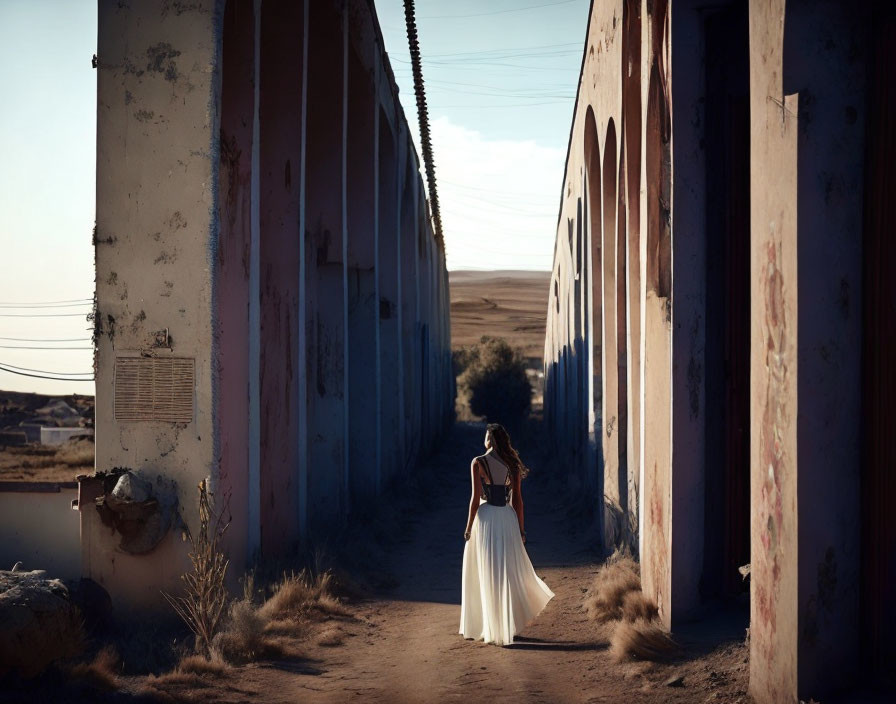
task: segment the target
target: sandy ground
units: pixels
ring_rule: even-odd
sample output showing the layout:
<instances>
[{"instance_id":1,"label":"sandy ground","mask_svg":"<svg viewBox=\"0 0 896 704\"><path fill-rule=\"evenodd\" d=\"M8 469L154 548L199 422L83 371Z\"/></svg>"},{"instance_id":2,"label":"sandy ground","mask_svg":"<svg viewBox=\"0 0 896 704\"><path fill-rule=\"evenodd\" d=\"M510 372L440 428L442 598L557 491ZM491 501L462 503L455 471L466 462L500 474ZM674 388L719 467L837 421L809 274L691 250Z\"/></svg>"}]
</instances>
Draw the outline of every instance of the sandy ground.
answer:
<instances>
[{"instance_id":1,"label":"sandy ground","mask_svg":"<svg viewBox=\"0 0 896 704\"><path fill-rule=\"evenodd\" d=\"M686 657L674 664L613 663L607 651L607 640L598 627L586 618L582 605L600 558L591 550L584 531L570 523L566 498L557 489L550 464L530 451L533 474L524 484L530 554L537 571L557 595L510 648L464 640L458 633L461 563L469 487L468 472L470 458L481 451L482 426L458 423L438 454L421 470L431 477L432 505L428 510L403 515L404 535L390 551L390 569L398 581L396 588L352 605L352 615L327 624L342 633L343 643L335 647L320 646L313 634L301 646L307 657L301 661L255 664L207 680L207 687L179 690L178 695L192 701L248 702L447 702L464 700L498 702L746 702L747 663L742 630L714 623L710 633L699 627L676 635L686 647ZM130 679L125 690L137 691L141 679ZM677 687L664 683L676 676L684 677Z\"/></svg>"},{"instance_id":2,"label":"sandy ground","mask_svg":"<svg viewBox=\"0 0 896 704\"><path fill-rule=\"evenodd\" d=\"M448 274L451 290L451 323L452 345L454 349L478 342L483 334L506 338L511 345L522 349L524 356L541 358L543 354L550 276L550 272L508 271L453 271Z\"/></svg>"}]
</instances>

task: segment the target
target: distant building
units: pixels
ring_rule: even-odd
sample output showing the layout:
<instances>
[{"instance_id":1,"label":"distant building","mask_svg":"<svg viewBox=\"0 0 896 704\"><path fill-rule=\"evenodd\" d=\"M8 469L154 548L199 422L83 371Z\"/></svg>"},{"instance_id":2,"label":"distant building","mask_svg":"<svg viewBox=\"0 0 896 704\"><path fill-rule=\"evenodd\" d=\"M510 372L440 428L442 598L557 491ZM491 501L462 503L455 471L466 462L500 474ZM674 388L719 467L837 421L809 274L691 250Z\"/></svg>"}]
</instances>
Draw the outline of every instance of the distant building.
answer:
<instances>
[{"instance_id":1,"label":"distant building","mask_svg":"<svg viewBox=\"0 0 896 704\"><path fill-rule=\"evenodd\" d=\"M216 504L232 517L226 545L235 576L257 556L277 557L342 523L350 512L427 454L451 420L454 392L450 353L447 279L444 248L434 237L418 162L373 7L367 0L239 0L175 3L159 0L130 3L99 2L96 271L96 467L101 473L122 466L140 471L160 488L174 482L181 512L195 530L196 484L208 477ZM93 502L111 488L100 479L81 481L82 571L107 589L116 601L150 607L160 605L160 589L178 590L178 577L188 565L179 532L173 530L147 555L123 551L118 533L101 522Z\"/></svg>"},{"instance_id":2,"label":"distant building","mask_svg":"<svg viewBox=\"0 0 896 704\"><path fill-rule=\"evenodd\" d=\"M640 554L643 585L668 626L694 616L709 602L735 598L743 589L738 567L750 564L750 690L761 704L822 697L864 674L883 678L894 658L896 548L894 444L896 251L891 233L896 197L889 166L896 156L896 24L889 2L619 0L592 3L562 194L545 343L545 408L559 451L577 470L574 479L600 495L606 547L625 542Z\"/></svg>"}]
</instances>

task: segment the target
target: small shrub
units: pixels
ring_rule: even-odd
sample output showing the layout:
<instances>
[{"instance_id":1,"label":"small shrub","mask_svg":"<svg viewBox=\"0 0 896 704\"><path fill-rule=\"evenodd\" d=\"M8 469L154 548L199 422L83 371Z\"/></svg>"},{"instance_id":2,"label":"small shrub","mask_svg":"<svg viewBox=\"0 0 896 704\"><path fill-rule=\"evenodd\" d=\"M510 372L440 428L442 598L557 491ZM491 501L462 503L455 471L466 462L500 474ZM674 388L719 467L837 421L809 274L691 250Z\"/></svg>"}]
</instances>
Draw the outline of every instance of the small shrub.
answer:
<instances>
[{"instance_id":1,"label":"small shrub","mask_svg":"<svg viewBox=\"0 0 896 704\"><path fill-rule=\"evenodd\" d=\"M604 623L622 618L626 596L633 591L640 595L641 585L638 564L626 553L617 550L599 569L592 586L591 593L584 603L589 616L599 622ZM630 599L629 611L636 609L634 599Z\"/></svg>"},{"instance_id":2,"label":"small shrub","mask_svg":"<svg viewBox=\"0 0 896 704\"><path fill-rule=\"evenodd\" d=\"M513 426L525 418L531 407L532 388L526 370L525 362L519 352L514 350L504 339L483 337L480 343L460 358L455 358L456 365L462 363L466 365L457 382L459 396L468 399L470 409L474 415L485 417L489 422L499 422Z\"/></svg>"},{"instance_id":3,"label":"small shrub","mask_svg":"<svg viewBox=\"0 0 896 704\"><path fill-rule=\"evenodd\" d=\"M647 598L640 589L631 591L624 595L621 613L622 620L633 622L641 620L645 620L649 621L658 617L658 607L653 601Z\"/></svg>"},{"instance_id":4,"label":"small shrub","mask_svg":"<svg viewBox=\"0 0 896 704\"><path fill-rule=\"evenodd\" d=\"M106 691L112 691L118 689L118 679L116 673L119 667L119 656L113 647L107 645L97 653L93 660L87 663L79 663L71 666L68 673L68 678L71 683L91 689Z\"/></svg>"},{"instance_id":5,"label":"small shrub","mask_svg":"<svg viewBox=\"0 0 896 704\"><path fill-rule=\"evenodd\" d=\"M209 656L213 639L218 630L222 614L227 601L227 594L224 582L228 561L219 548L220 542L230 523L222 524L223 512L215 516L211 508L205 481L199 482L199 530L195 537L187 532L192 548L189 555L194 571L181 576L186 586L186 595L176 597L163 592L164 597L195 635L197 649Z\"/></svg>"},{"instance_id":6,"label":"small shrub","mask_svg":"<svg viewBox=\"0 0 896 704\"><path fill-rule=\"evenodd\" d=\"M318 645L325 647L336 647L343 644L345 635L343 631L337 627L332 627L326 629L319 634L317 638Z\"/></svg>"},{"instance_id":7,"label":"small shrub","mask_svg":"<svg viewBox=\"0 0 896 704\"><path fill-rule=\"evenodd\" d=\"M230 607L227 624L223 630L215 636L212 647L213 655L218 657L224 661L237 664L251 661L260 656L264 651L264 636L266 621L250 601L244 599L233 602Z\"/></svg>"},{"instance_id":8,"label":"small shrub","mask_svg":"<svg viewBox=\"0 0 896 704\"><path fill-rule=\"evenodd\" d=\"M229 668L228 664L219 657L214 656L207 658L201 655L192 655L183 658L176 668L175 672L180 674L206 675L220 675L225 673Z\"/></svg>"},{"instance_id":9,"label":"small shrub","mask_svg":"<svg viewBox=\"0 0 896 704\"><path fill-rule=\"evenodd\" d=\"M631 659L658 661L670 659L678 653L679 649L678 645L656 619L648 620L641 619L633 621L621 621L617 623L610 640L610 654L618 662Z\"/></svg>"}]
</instances>

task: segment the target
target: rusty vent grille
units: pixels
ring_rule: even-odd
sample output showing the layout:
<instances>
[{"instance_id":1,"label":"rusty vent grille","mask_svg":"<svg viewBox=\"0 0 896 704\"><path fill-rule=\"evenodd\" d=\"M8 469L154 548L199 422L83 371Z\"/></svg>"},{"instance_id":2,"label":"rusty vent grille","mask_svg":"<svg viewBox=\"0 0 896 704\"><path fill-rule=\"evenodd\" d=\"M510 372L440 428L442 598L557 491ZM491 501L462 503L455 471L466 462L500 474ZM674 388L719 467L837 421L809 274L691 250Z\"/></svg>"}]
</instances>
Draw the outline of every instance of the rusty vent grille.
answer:
<instances>
[{"instance_id":1,"label":"rusty vent grille","mask_svg":"<svg viewBox=\"0 0 896 704\"><path fill-rule=\"evenodd\" d=\"M114 415L116 421L160 421L178 423L193 422L194 360L189 358L136 358L118 358L115 363L114 382Z\"/></svg>"}]
</instances>

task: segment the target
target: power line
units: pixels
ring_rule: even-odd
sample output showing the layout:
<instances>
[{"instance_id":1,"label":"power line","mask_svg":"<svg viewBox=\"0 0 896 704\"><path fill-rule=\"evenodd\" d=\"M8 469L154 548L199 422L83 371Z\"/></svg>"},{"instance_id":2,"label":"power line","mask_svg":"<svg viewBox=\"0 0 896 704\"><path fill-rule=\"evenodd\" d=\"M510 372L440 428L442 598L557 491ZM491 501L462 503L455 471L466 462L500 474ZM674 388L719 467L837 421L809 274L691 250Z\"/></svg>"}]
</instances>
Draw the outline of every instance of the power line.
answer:
<instances>
[{"instance_id":1,"label":"power line","mask_svg":"<svg viewBox=\"0 0 896 704\"><path fill-rule=\"evenodd\" d=\"M0 317L24 317L28 318L49 317L86 317L87 313L72 313L50 314L14 314L0 313Z\"/></svg>"},{"instance_id":2,"label":"power line","mask_svg":"<svg viewBox=\"0 0 896 704\"><path fill-rule=\"evenodd\" d=\"M444 15L424 16L420 19L456 19L504 14L542 8L569 4L579 0L559 0L561 1L536 5L532 5L518 8L512 8L488 12L460 15Z\"/></svg>"},{"instance_id":3,"label":"power line","mask_svg":"<svg viewBox=\"0 0 896 704\"><path fill-rule=\"evenodd\" d=\"M59 372L35 369L25 368L14 365L4 362L0 362L0 366L7 367L14 370L39 373L42 374L48 374L62 376L78 376L93 375L93 371L87 372Z\"/></svg>"},{"instance_id":4,"label":"power line","mask_svg":"<svg viewBox=\"0 0 896 704\"><path fill-rule=\"evenodd\" d=\"M91 346L83 347L54 347L32 346L18 346L0 345L0 348L5 349L35 350L90 350L95 349Z\"/></svg>"},{"instance_id":5,"label":"power line","mask_svg":"<svg viewBox=\"0 0 896 704\"><path fill-rule=\"evenodd\" d=\"M85 298L83 299L71 299L59 301L39 302L28 302L24 303L8 302L0 302L0 306L21 307L26 307L48 305L48 306L52 305L74 303L92 303L92 298Z\"/></svg>"},{"instance_id":6,"label":"power line","mask_svg":"<svg viewBox=\"0 0 896 704\"><path fill-rule=\"evenodd\" d=\"M29 373L9 369L2 365L0 365L0 371L5 371L5 372L28 377L45 379L57 381L79 381L77 382L95 381L94 377L86 378L64 377L60 376L56 377Z\"/></svg>"},{"instance_id":7,"label":"power line","mask_svg":"<svg viewBox=\"0 0 896 704\"><path fill-rule=\"evenodd\" d=\"M0 308L23 309L34 309L57 308L80 307L92 304L92 300L75 303L66 303L52 304L48 303L38 304L0 304Z\"/></svg>"},{"instance_id":8,"label":"power line","mask_svg":"<svg viewBox=\"0 0 896 704\"><path fill-rule=\"evenodd\" d=\"M20 338L4 337L0 337L0 340L6 341L27 342L76 342L89 341L93 338L88 337L86 338L72 338L50 339Z\"/></svg>"}]
</instances>

